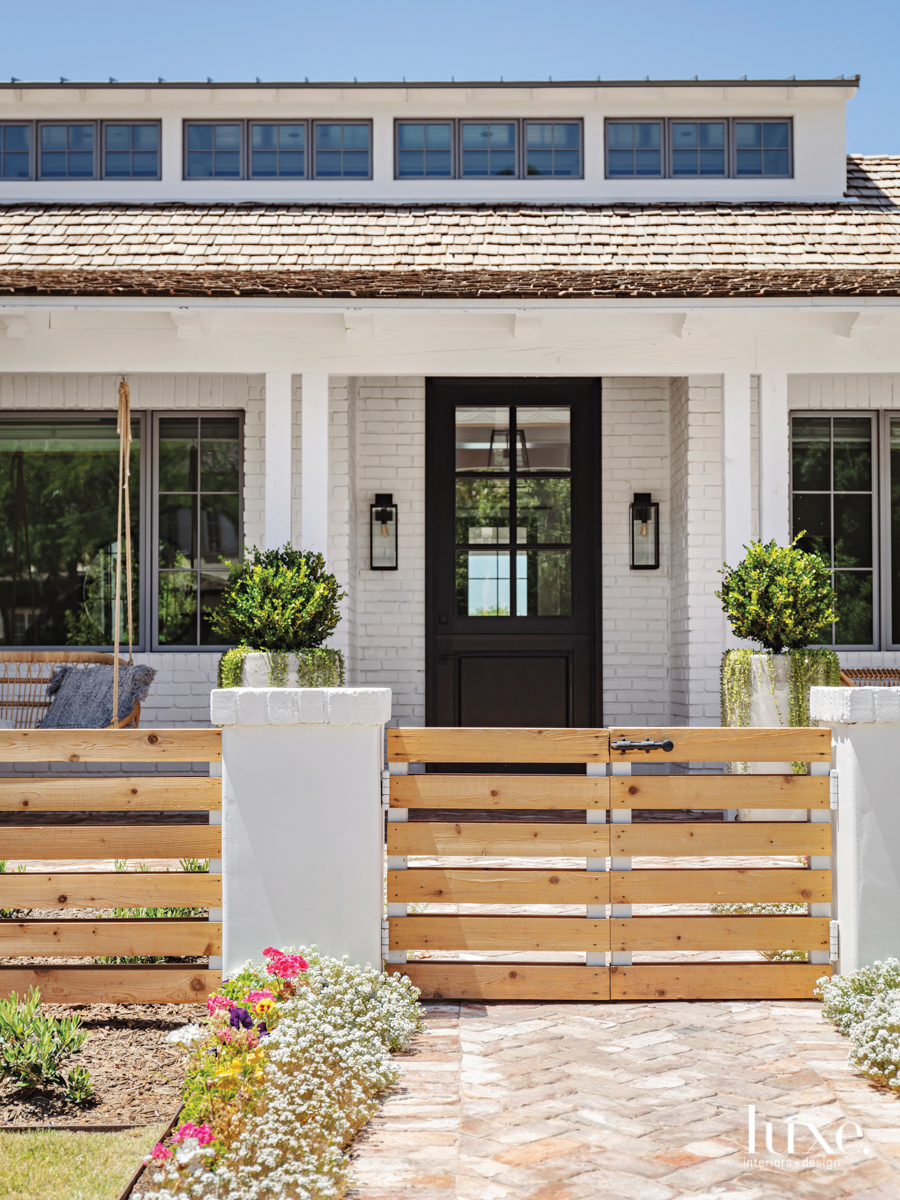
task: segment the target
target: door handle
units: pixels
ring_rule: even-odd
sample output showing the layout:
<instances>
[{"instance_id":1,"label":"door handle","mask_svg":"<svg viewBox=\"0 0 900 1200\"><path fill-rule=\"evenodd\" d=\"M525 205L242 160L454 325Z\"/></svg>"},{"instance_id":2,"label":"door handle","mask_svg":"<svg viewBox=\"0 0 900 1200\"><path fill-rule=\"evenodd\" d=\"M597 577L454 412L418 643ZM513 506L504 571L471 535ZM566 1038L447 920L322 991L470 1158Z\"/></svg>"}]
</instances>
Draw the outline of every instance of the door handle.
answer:
<instances>
[{"instance_id":1,"label":"door handle","mask_svg":"<svg viewBox=\"0 0 900 1200\"><path fill-rule=\"evenodd\" d=\"M674 748L674 743L670 740L656 741L646 738L641 741L636 741L624 739L611 743L611 749L618 750L623 754L632 751L638 751L642 750L649 754L650 750L662 750L667 753L671 752Z\"/></svg>"}]
</instances>

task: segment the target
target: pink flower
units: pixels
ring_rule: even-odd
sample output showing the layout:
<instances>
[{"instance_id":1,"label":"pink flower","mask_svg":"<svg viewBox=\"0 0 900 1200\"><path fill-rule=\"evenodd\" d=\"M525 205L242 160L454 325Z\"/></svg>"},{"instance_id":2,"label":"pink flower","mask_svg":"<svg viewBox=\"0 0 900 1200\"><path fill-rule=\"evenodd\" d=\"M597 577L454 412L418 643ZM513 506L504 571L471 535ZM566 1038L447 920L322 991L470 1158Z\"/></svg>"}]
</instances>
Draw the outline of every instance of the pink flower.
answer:
<instances>
[{"instance_id":1,"label":"pink flower","mask_svg":"<svg viewBox=\"0 0 900 1200\"><path fill-rule=\"evenodd\" d=\"M290 955L270 947L264 951L265 957L270 960L267 965L269 973L273 974L283 979L291 979L308 969L309 964L299 955Z\"/></svg>"},{"instance_id":2,"label":"pink flower","mask_svg":"<svg viewBox=\"0 0 900 1200\"><path fill-rule=\"evenodd\" d=\"M155 1161L161 1161L172 1157L172 1150L162 1145L162 1143L157 1143L151 1152L151 1159Z\"/></svg>"},{"instance_id":3,"label":"pink flower","mask_svg":"<svg viewBox=\"0 0 900 1200\"><path fill-rule=\"evenodd\" d=\"M226 997L221 995L210 995L206 1001L208 1012L211 1016L222 1010L230 1008L233 1002Z\"/></svg>"},{"instance_id":4,"label":"pink flower","mask_svg":"<svg viewBox=\"0 0 900 1200\"><path fill-rule=\"evenodd\" d=\"M270 1000L274 1000L274 995L271 991L265 990L256 990L248 993L245 999L245 1003L251 1004L255 1004L264 999Z\"/></svg>"},{"instance_id":5,"label":"pink flower","mask_svg":"<svg viewBox=\"0 0 900 1200\"><path fill-rule=\"evenodd\" d=\"M197 1126L190 1122L185 1122L176 1132L173 1136L173 1141L181 1142L188 1138L196 1138L201 1147L212 1142L214 1135L209 1125L205 1124Z\"/></svg>"}]
</instances>

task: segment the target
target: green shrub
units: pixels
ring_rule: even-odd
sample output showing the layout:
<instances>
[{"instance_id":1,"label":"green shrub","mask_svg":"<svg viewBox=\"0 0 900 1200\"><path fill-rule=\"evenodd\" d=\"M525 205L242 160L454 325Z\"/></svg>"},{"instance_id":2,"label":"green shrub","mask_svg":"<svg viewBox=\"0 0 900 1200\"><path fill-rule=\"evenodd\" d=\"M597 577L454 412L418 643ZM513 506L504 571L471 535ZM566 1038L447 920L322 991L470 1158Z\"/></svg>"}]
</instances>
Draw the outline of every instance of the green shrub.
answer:
<instances>
[{"instance_id":1,"label":"green shrub","mask_svg":"<svg viewBox=\"0 0 900 1200\"><path fill-rule=\"evenodd\" d=\"M87 1031L80 1031L81 1018L77 1016L58 1018L46 1016L40 1012L41 994L33 987L23 1000L15 993L8 999L0 999L0 1075L16 1079L20 1086L33 1087L48 1085L62 1087L66 1100L79 1104L88 1100L94 1091L86 1068L76 1066L64 1074L62 1070L63 1060L80 1051L87 1036Z\"/></svg>"},{"instance_id":2,"label":"green shrub","mask_svg":"<svg viewBox=\"0 0 900 1200\"><path fill-rule=\"evenodd\" d=\"M752 542L743 561L733 568L725 565L720 572L724 577L721 589L716 592L736 636L759 643L764 649L779 653L785 650L800 649L820 640L823 630L836 619L835 606L836 594L830 583L830 567L818 556L796 548L796 538L790 547L779 547L773 540L764 546L760 541Z\"/></svg>"},{"instance_id":3,"label":"green shrub","mask_svg":"<svg viewBox=\"0 0 900 1200\"><path fill-rule=\"evenodd\" d=\"M320 646L333 632L340 620L339 601L345 597L334 575L326 572L324 555L298 551L287 545L279 549L265 550L251 549L243 563L232 565L218 608L204 610L212 627L223 641L258 650L295 652Z\"/></svg>"}]
</instances>

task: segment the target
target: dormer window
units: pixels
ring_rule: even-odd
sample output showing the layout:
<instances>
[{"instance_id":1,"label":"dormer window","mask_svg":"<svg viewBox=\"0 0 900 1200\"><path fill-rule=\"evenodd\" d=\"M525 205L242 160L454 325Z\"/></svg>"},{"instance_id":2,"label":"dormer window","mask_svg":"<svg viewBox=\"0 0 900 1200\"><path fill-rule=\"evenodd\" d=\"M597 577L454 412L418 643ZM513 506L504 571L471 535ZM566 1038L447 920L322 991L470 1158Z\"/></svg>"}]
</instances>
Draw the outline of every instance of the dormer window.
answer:
<instances>
[{"instance_id":1,"label":"dormer window","mask_svg":"<svg viewBox=\"0 0 900 1200\"><path fill-rule=\"evenodd\" d=\"M447 120L397 121L395 125L395 175L396 179L449 178L463 179L542 178L579 179L583 177L581 121L528 120L479 121Z\"/></svg>"},{"instance_id":2,"label":"dormer window","mask_svg":"<svg viewBox=\"0 0 900 1200\"><path fill-rule=\"evenodd\" d=\"M718 120L608 120L606 126L606 178L790 178L792 174L792 122L787 119L764 120L724 119Z\"/></svg>"}]
</instances>

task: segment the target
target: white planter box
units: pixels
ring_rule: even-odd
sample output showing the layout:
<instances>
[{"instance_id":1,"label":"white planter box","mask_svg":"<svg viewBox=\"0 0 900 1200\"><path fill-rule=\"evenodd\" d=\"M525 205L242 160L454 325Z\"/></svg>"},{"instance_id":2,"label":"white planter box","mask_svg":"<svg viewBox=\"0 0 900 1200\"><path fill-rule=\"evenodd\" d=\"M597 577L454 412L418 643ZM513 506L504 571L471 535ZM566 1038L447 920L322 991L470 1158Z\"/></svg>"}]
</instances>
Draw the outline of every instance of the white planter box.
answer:
<instances>
[{"instance_id":1,"label":"white planter box","mask_svg":"<svg viewBox=\"0 0 900 1200\"><path fill-rule=\"evenodd\" d=\"M321 657L314 652L306 654L302 651L298 653L287 653L283 656L287 661L287 673L285 682L276 682L277 661L281 656L274 653L260 652L250 652L242 659L242 687L265 688L276 686L293 688L314 686L321 687L340 687L337 662L335 663L333 677L313 684L300 680L301 665L304 659L318 659L321 663Z\"/></svg>"}]
</instances>

